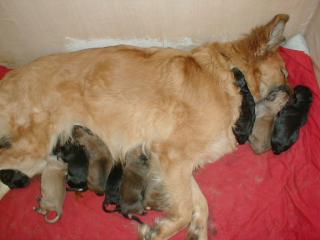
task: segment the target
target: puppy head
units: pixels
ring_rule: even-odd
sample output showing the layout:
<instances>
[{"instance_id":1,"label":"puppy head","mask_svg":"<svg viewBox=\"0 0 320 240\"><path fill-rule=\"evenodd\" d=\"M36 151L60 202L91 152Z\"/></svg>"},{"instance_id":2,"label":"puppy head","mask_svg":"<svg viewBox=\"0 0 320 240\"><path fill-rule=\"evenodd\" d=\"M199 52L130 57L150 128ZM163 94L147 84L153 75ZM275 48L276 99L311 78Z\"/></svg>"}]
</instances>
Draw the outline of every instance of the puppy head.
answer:
<instances>
[{"instance_id":1,"label":"puppy head","mask_svg":"<svg viewBox=\"0 0 320 240\"><path fill-rule=\"evenodd\" d=\"M298 86L294 88L294 93L293 97L283 110L278 113L274 126L271 141L272 150L275 154L279 154L289 149L297 140L299 136L299 132L301 127L306 123L308 117L308 113L312 102L312 94L311 90L306 87L302 86Z\"/></svg>"},{"instance_id":2,"label":"puppy head","mask_svg":"<svg viewBox=\"0 0 320 240\"><path fill-rule=\"evenodd\" d=\"M294 97L294 103L297 104L311 104L313 97L312 98L312 93L310 89L304 86L300 85L299 85L294 88L294 94L293 99Z\"/></svg>"},{"instance_id":3,"label":"puppy head","mask_svg":"<svg viewBox=\"0 0 320 240\"><path fill-rule=\"evenodd\" d=\"M87 187L88 165L88 159L84 148L80 145L72 143L69 142L62 146L61 145L60 155L59 155L63 160L65 162L68 164L68 173L67 180L68 186L71 188L68 190L77 191L85 191L89 188Z\"/></svg>"}]
</instances>

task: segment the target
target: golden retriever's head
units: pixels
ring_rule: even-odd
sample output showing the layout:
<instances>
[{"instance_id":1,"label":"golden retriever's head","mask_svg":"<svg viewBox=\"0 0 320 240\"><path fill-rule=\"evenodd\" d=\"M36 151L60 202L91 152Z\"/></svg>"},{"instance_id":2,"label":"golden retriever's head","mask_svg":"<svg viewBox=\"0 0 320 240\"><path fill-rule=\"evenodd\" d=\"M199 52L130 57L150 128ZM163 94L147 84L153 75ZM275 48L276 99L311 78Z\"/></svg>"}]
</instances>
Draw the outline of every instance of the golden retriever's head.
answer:
<instances>
[{"instance_id":1,"label":"golden retriever's head","mask_svg":"<svg viewBox=\"0 0 320 240\"><path fill-rule=\"evenodd\" d=\"M256 100L266 97L271 90L276 87L287 84L287 71L283 60L278 52L278 49L280 45L285 39L283 35L286 23L289 19L289 16L284 14L278 14L270 22L263 26L253 29L251 33L242 39L231 44L231 48L235 49L234 51L239 53L234 55L234 63L240 65L240 70L242 66L250 89Z\"/></svg>"},{"instance_id":2,"label":"golden retriever's head","mask_svg":"<svg viewBox=\"0 0 320 240\"><path fill-rule=\"evenodd\" d=\"M280 55L277 51L280 45L285 39L283 35L286 23L289 19L289 16L284 14L278 14L270 22L262 26L254 28L250 33L239 40L227 43L217 43L207 44L193 50L192 53L193 55L201 66L206 68L210 71L217 72L223 69L228 72L234 67L236 67L244 73L250 90L256 101L266 97L271 90L276 87L287 84L287 71L284 63Z\"/></svg>"}]
</instances>

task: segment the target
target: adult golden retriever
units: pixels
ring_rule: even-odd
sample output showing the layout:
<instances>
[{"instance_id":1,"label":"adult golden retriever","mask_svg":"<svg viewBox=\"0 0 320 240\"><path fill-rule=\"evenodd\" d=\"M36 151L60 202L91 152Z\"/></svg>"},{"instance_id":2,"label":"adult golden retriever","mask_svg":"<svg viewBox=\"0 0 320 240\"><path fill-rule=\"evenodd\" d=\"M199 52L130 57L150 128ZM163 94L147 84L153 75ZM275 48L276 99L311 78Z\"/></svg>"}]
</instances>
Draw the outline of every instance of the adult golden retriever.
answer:
<instances>
[{"instance_id":1,"label":"adult golden retriever","mask_svg":"<svg viewBox=\"0 0 320 240\"><path fill-rule=\"evenodd\" d=\"M189 52L172 49L151 48L147 49L129 46L120 46L86 50L70 53L53 55L41 58L9 73L0 83L0 143L10 141L12 147L0 149L0 169L11 168L20 170L31 177L42 172L46 164L45 160L55 143L59 134L63 133L67 138L73 125L78 124L85 126L97 134L109 147L114 159L122 159L127 150L139 144L144 144L150 147L153 160L159 163L159 179L162 183L168 198L168 205L165 210L167 216L150 227L142 227L141 238L148 239L167 239L188 225L189 232L188 237L194 239L206 239L208 212L207 202L192 175L194 169L209 161L214 161L238 148L231 128L238 118L241 101L239 90L234 84L234 78L230 68L237 67L244 73L250 89L256 101L266 96L270 89L287 83L284 63L277 51L279 44L284 40L283 31L289 16L284 14L276 15L267 25L253 29L251 33L239 40L227 43L213 43L204 45ZM3 184L0 189L3 196L8 189Z\"/></svg>"}]
</instances>

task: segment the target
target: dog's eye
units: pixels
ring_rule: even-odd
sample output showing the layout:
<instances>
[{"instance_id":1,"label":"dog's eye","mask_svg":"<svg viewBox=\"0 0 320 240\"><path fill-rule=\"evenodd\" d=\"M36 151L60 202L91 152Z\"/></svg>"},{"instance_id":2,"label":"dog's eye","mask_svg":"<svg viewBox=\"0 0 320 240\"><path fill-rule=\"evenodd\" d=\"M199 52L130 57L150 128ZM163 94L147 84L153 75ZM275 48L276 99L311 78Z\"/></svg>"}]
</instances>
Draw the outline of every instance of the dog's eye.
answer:
<instances>
[{"instance_id":1,"label":"dog's eye","mask_svg":"<svg viewBox=\"0 0 320 240\"><path fill-rule=\"evenodd\" d=\"M288 77L288 73L286 69L282 68L280 70L283 75L284 75L285 79L289 78Z\"/></svg>"},{"instance_id":2,"label":"dog's eye","mask_svg":"<svg viewBox=\"0 0 320 240\"><path fill-rule=\"evenodd\" d=\"M267 102L268 101L274 101L276 97L276 94L272 93L270 94L266 97Z\"/></svg>"}]
</instances>

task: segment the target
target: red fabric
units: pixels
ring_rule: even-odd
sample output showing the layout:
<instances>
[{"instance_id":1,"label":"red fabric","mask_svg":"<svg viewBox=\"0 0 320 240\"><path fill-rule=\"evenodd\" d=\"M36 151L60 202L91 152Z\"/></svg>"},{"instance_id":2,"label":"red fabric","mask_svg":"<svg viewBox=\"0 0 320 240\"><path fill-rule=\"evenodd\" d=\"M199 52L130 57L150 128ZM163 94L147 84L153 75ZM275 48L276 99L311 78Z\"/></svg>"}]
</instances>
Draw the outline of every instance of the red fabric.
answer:
<instances>
[{"instance_id":1,"label":"red fabric","mask_svg":"<svg viewBox=\"0 0 320 240\"><path fill-rule=\"evenodd\" d=\"M295 240L304 240L320 239L320 162L319 158L320 152L320 94L310 58L302 52L282 48L280 51L286 63L289 73L291 86L302 84L311 88L314 95L314 100L307 123L300 132L300 137L296 144L288 151L278 156L274 155L270 152L258 156L253 153L248 145L243 145L234 153L226 156L213 164L209 164L197 173L196 177L209 202L210 215L217 225L218 233L214 239L218 240L274 240L278 239ZM88 192L79 197L72 193L68 193L65 204L63 217L58 223L51 225L45 223L43 217L33 212L32 208L36 203L36 199L40 194L39 178L36 178L28 188L10 191L1 201L0 208L0 239L91 239L115 239L119 240L136 239L137 223L129 221L116 214L107 214L102 211L101 206L102 198ZM149 213L143 220L151 222L157 214ZM172 239L178 240L185 238L185 231ZM214 238L211 234L210 239Z\"/></svg>"},{"instance_id":2,"label":"red fabric","mask_svg":"<svg viewBox=\"0 0 320 240\"><path fill-rule=\"evenodd\" d=\"M0 79L1 81L2 77L6 75L6 73L7 73L11 70L3 66L0 66Z\"/></svg>"}]
</instances>

